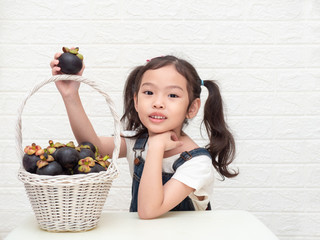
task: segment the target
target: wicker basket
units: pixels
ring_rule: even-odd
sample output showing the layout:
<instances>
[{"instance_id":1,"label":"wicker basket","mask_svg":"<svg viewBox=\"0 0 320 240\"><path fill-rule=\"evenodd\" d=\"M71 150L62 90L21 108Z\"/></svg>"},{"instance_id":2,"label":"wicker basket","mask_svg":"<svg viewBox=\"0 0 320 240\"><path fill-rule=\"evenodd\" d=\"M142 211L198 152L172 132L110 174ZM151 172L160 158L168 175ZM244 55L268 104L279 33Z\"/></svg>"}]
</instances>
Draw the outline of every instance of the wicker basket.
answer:
<instances>
[{"instance_id":1,"label":"wicker basket","mask_svg":"<svg viewBox=\"0 0 320 240\"><path fill-rule=\"evenodd\" d=\"M18 116L16 128L16 143L18 156L21 160L21 165L18 174L19 179L23 182L38 223L42 229L49 231L85 231L96 227L101 215L102 210L113 181L119 174L116 164L120 149L120 121L115 109L114 104L110 98L97 83L82 77L73 75L58 75L52 77L48 80L40 83L33 88L23 101L18 111ZM24 153L22 148L21 115L24 107L28 99L43 86L47 84L59 80L75 80L89 85L103 95L114 118L114 139L115 147L113 153L113 158L108 170L104 172L84 174L49 176L32 174L24 170L22 164L22 160Z\"/></svg>"}]
</instances>

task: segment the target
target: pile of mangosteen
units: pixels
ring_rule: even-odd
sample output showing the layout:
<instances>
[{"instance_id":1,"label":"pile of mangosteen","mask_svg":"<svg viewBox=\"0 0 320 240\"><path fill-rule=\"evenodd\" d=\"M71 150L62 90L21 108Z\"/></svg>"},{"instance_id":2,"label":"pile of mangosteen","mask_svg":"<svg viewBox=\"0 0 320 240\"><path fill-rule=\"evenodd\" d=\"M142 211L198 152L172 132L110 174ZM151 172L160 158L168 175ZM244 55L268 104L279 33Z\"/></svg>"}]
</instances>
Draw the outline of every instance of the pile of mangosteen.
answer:
<instances>
[{"instance_id":1,"label":"pile of mangosteen","mask_svg":"<svg viewBox=\"0 0 320 240\"><path fill-rule=\"evenodd\" d=\"M41 175L63 175L84 174L103 171L106 171L110 164L108 155L103 156L99 153L98 148L89 142L83 142L76 147L72 141L66 144L62 144L58 142L54 143L51 139L48 147L42 148L38 145L34 143L24 148L23 165L26 171Z\"/></svg>"}]
</instances>

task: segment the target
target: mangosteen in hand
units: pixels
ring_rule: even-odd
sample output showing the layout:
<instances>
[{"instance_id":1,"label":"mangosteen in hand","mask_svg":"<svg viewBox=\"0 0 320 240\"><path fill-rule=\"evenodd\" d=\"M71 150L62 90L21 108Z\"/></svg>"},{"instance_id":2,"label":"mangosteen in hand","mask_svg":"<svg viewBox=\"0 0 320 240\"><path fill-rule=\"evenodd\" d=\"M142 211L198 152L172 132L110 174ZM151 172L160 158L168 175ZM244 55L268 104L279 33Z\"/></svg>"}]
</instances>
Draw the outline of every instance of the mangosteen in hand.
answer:
<instances>
[{"instance_id":1,"label":"mangosteen in hand","mask_svg":"<svg viewBox=\"0 0 320 240\"><path fill-rule=\"evenodd\" d=\"M78 53L79 49L78 47L74 49L71 49L64 47L62 49L64 53L58 58L59 62L58 67L60 67L62 72L66 74L76 74L82 69L83 63L83 57L82 55Z\"/></svg>"}]
</instances>

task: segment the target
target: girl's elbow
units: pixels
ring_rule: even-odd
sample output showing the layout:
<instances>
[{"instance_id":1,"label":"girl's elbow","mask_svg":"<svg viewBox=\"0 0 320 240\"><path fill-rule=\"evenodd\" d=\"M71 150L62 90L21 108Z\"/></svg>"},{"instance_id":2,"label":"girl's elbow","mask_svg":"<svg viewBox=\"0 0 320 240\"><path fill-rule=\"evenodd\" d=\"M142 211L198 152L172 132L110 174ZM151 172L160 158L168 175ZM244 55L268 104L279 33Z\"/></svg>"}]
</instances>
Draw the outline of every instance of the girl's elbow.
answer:
<instances>
[{"instance_id":1,"label":"girl's elbow","mask_svg":"<svg viewBox=\"0 0 320 240\"><path fill-rule=\"evenodd\" d=\"M149 219L153 219L159 216L155 211L150 209L151 210L143 209L138 209L138 215L140 219L144 219L145 220Z\"/></svg>"},{"instance_id":2,"label":"girl's elbow","mask_svg":"<svg viewBox=\"0 0 320 240\"><path fill-rule=\"evenodd\" d=\"M145 220L152 219L155 218L149 215L144 213L138 212L138 214L139 218Z\"/></svg>"}]
</instances>

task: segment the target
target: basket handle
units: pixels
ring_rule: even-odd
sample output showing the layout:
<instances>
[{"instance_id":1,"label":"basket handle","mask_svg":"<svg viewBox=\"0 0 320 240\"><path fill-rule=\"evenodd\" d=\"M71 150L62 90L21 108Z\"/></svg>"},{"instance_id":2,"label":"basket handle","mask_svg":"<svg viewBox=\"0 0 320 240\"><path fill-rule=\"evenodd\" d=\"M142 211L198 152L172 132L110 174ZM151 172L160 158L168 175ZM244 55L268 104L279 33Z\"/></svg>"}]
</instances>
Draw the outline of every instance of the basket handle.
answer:
<instances>
[{"instance_id":1,"label":"basket handle","mask_svg":"<svg viewBox=\"0 0 320 240\"><path fill-rule=\"evenodd\" d=\"M33 87L33 88L25 98L22 102L18 110L18 116L16 124L16 133L15 138L16 142L16 146L19 159L23 159L24 152L22 146L22 129L21 116L25 105L29 98L40 89L40 88L49 83L54 82L61 80L72 80L87 84L100 93L105 99L108 105L114 119L114 141L115 147L112 156L112 160L111 165L112 163L116 169L117 167L115 162L118 158L120 150L121 139L120 134L120 118L116 112L114 103L110 97L106 92L102 90L103 88L95 82L81 76L75 75L56 75L49 78L49 79L39 83Z\"/></svg>"}]
</instances>

